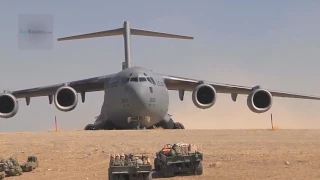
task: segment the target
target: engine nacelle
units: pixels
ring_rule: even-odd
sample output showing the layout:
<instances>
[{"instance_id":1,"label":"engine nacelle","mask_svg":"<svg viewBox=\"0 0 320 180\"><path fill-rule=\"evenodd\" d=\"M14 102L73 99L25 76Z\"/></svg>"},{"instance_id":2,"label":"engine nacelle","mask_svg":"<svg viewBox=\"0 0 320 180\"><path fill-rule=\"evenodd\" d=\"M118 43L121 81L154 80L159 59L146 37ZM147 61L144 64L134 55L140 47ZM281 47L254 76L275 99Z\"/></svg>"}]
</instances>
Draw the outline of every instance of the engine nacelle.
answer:
<instances>
[{"instance_id":1,"label":"engine nacelle","mask_svg":"<svg viewBox=\"0 0 320 180\"><path fill-rule=\"evenodd\" d=\"M70 111L74 109L77 105L78 101L78 95L76 91L73 88L69 86L61 86L56 92L54 96L54 102L56 107L61 111Z\"/></svg>"},{"instance_id":2,"label":"engine nacelle","mask_svg":"<svg viewBox=\"0 0 320 180\"><path fill-rule=\"evenodd\" d=\"M217 94L215 88L210 85L206 84L200 84L193 90L192 97L193 102L195 106L201 109L206 109L212 107L215 103Z\"/></svg>"},{"instance_id":3,"label":"engine nacelle","mask_svg":"<svg viewBox=\"0 0 320 180\"><path fill-rule=\"evenodd\" d=\"M249 108L252 112L259 113L263 113L267 111L271 108L273 100L272 94L268 91L263 89L258 88L260 89L253 90L249 95L247 99L247 104Z\"/></svg>"},{"instance_id":4,"label":"engine nacelle","mask_svg":"<svg viewBox=\"0 0 320 180\"><path fill-rule=\"evenodd\" d=\"M4 93L6 94L0 94L0 117L3 118L10 118L16 115L18 111L19 108L17 99L16 98L16 97L11 94Z\"/></svg>"}]
</instances>

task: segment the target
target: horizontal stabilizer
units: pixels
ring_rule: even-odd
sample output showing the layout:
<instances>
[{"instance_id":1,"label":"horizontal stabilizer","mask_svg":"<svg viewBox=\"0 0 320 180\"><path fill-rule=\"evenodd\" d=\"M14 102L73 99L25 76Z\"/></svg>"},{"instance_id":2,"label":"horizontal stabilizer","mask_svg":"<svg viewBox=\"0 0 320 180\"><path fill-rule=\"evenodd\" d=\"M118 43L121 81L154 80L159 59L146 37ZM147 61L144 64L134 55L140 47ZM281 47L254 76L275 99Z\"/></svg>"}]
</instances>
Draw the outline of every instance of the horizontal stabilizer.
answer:
<instances>
[{"instance_id":1,"label":"horizontal stabilizer","mask_svg":"<svg viewBox=\"0 0 320 180\"><path fill-rule=\"evenodd\" d=\"M116 29L104 31L97 32L85 34L73 36L61 38L58 39L58 41L69 40L83 39L90 38L100 37L111 36L122 35L123 33L123 28L118 28L120 29Z\"/></svg>"},{"instance_id":2,"label":"horizontal stabilizer","mask_svg":"<svg viewBox=\"0 0 320 180\"><path fill-rule=\"evenodd\" d=\"M100 37L111 36L124 35L125 33L125 27L122 28L104 31L97 32L79 35L67 37L59 38L58 41L71 40L81 39L92 38ZM158 37L168 38L185 39L194 39L194 37L185 36L181 35L172 34L157 32L144 30L128 28L129 31L131 35L145 36Z\"/></svg>"},{"instance_id":3,"label":"horizontal stabilizer","mask_svg":"<svg viewBox=\"0 0 320 180\"><path fill-rule=\"evenodd\" d=\"M131 67L131 65L130 40L131 35L143 36L156 37L166 38L187 39L194 39L194 37L185 36L181 35L171 34L159 32L150 31L130 28L129 22L125 20L122 28L97 32L79 35L72 36L68 37L59 38L58 41L71 40L83 39L100 37L111 36L123 35L124 39L125 51L125 63L122 64L122 69L125 69Z\"/></svg>"},{"instance_id":4,"label":"horizontal stabilizer","mask_svg":"<svg viewBox=\"0 0 320 180\"><path fill-rule=\"evenodd\" d=\"M156 37L164 37L169 38L186 39L194 39L194 37L185 36L172 34L163 33L159 32L149 31L137 29L130 29L131 33L131 35L149 36Z\"/></svg>"}]
</instances>

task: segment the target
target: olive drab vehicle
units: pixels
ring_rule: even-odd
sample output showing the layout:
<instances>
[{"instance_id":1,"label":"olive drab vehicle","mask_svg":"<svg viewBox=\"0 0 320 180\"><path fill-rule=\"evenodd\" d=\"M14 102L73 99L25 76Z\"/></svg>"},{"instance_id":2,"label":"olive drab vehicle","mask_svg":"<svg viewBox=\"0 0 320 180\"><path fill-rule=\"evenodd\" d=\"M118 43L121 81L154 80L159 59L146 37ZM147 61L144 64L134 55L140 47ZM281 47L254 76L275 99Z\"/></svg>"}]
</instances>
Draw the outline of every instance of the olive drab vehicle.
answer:
<instances>
[{"instance_id":1,"label":"olive drab vehicle","mask_svg":"<svg viewBox=\"0 0 320 180\"><path fill-rule=\"evenodd\" d=\"M5 171L5 164L4 163L0 163L0 180L3 180L5 177L6 176Z\"/></svg>"},{"instance_id":2,"label":"olive drab vehicle","mask_svg":"<svg viewBox=\"0 0 320 180\"><path fill-rule=\"evenodd\" d=\"M5 170L5 174L8 176L18 176L22 175L23 172L16 158L12 157L9 157L11 158L1 160L0 164L1 163L4 163Z\"/></svg>"},{"instance_id":3,"label":"olive drab vehicle","mask_svg":"<svg viewBox=\"0 0 320 180\"><path fill-rule=\"evenodd\" d=\"M110 160L109 164L108 173L109 180L119 180L125 179L132 180L130 179L143 180L152 180L152 166L150 162L149 156L145 154L140 155L126 154L114 154L110 155Z\"/></svg>"},{"instance_id":4,"label":"olive drab vehicle","mask_svg":"<svg viewBox=\"0 0 320 180\"><path fill-rule=\"evenodd\" d=\"M197 146L193 144L182 143L178 143L173 145L169 144L165 145L160 151L156 152L156 157L154 160L154 166L156 171L161 171L162 175L165 177L172 177L177 173L191 173L197 175L201 175L203 172L203 167L202 163L203 159L203 154L197 150Z\"/></svg>"},{"instance_id":5,"label":"olive drab vehicle","mask_svg":"<svg viewBox=\"0 0 320 180\"><path fill-rule=\"evenodd\" d=\"M30 172L39 166L39 164L38 160L36 156L30 156L27 158L27 162L24 163L20 166L24 173L25 172Z\"/></svg>"}]
</instances>

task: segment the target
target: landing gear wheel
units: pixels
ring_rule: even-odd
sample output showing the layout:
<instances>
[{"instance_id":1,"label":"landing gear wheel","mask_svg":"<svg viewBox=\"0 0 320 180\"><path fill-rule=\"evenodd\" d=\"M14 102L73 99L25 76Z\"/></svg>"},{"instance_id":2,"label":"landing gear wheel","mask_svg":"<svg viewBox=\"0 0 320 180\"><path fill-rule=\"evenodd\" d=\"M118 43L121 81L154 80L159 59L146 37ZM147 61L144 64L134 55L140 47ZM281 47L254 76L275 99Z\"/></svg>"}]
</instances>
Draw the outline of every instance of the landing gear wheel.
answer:
<instances>
[{"instance_id":1,"label":"landing gear wheel","mask_svg":"<svg viewBox=\"0 0 320 180\"><path fill-rule=\"evenodd\" d=\"M93 124L89 124L83 129L86 130L97 130L95 129Z\"/></svg>"},{"instance_id":2,"label":"landing gear wheel","mask_svg":"<svg viewBox=\"0 0 320 180\"><path fill-rule=\"evenodd\" d=\"M178 122L175 122L174 124L174 128L172 129L185 129L185 127L183 126L184 125Z\"/></svg>"},{"instance_id":3,"label":"landing gear wheel","mask_svg":"<svg viewBox=\"0 0 320 180\"><path fill-rule=\"evenodd\" d=\"M137 128L135 129L140 130L146 130L146 127L137 126Z\"/></svg>"}]
</instances>

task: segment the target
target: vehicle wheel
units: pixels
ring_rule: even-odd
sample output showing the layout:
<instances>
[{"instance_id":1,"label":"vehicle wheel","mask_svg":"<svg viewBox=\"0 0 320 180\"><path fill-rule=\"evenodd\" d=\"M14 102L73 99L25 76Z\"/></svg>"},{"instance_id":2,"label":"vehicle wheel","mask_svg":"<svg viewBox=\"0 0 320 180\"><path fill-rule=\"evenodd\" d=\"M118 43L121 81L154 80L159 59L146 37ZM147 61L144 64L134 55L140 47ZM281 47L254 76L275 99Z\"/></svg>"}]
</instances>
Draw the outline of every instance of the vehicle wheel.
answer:
<instances>
[{"instance_id":1,"label":"vehicle wheel","mask_svg":"<svg viewBox=\"0 0 320 180\"><path fill-rule=\"evenodd\" d=\"M86 130L95 130L94 125L93 124L89 124L83 129Z\"/></svg>"},{"instance_id":2,"label":"vehicle wheel","mask_svg":"<svg viewBox=\"0 0 320 180\"><path fill-rule=\"evenodd\" d=\"M202 162L201 160L197 166L196 165L195 171L195 175L201 175L203 172L203 167Z\"/></svg>"},{"instance_id":3,"label":"vehicle wheel","mask_svg":"<svg viewBox=\"0 0 320 180\"><path fill-rule=\"evenodd\" d=\"M121 175L117 174L114 174L110 177L112 177L111 180L119 180L123 177L120 177L123 175L119 174Z\"/></svg>"},{"instance_id":4,"label":"vehicle wheel","mask_svg":"<svg viewBox=\"0 0 320 180\"><path fill-rule=\"evenodd\" d=\"M110 170L108 170L108 180L119 180L120 179L119 174L112 174Z\"/></svg>"},{"instance_id":5,"label":"vehicle wheel","mask_svg":"<svg viewBox=\"0 0 320 180\"><path fill-rule=\"evenodd\" d=\"M174 175L174 166L170 165L165 168L163 173L164 177L173 177Z\"/></svg>"},{"instance_id":6,"label":"vehicle wheel","mask_svg":"<svg viewBox=\"0 0 320 180\"><path fill-rule=\"evenodd\" d=\"M158 163L158 159L156 157L154 160L154 167L156 171L159 171L160 169L160 165Z\"/></svg>"},{"instance_id":7,"label":"vehicle wheel","mask_svg":"<svg viewBox=\"0 0 320 180\"><path fill-rule=\"evenodd\" d=\"M112 175L109 169L108 174L108 180L113 180Z\"/></svg>"},{"instance_id":8,"label":"vehicle wheel","mask_svg":"<svg viewBox=\"0 0 320 180\"><path fill-rule=\"evenodd\" d=\"M184 125L182 123L176 122L174 124L174 129L185 129Z\"/></svg>"},{"instance_id":9,"label":"vehicle wheel","mask_svg":"<svg viewBox=\"0 0 320 180\"><path fill-rule=\"evenodd\" d=\"M144 174L143 176L143 180L152 180L152 173L151 172L147 174Z\"/></svg>"}]
</instances>

